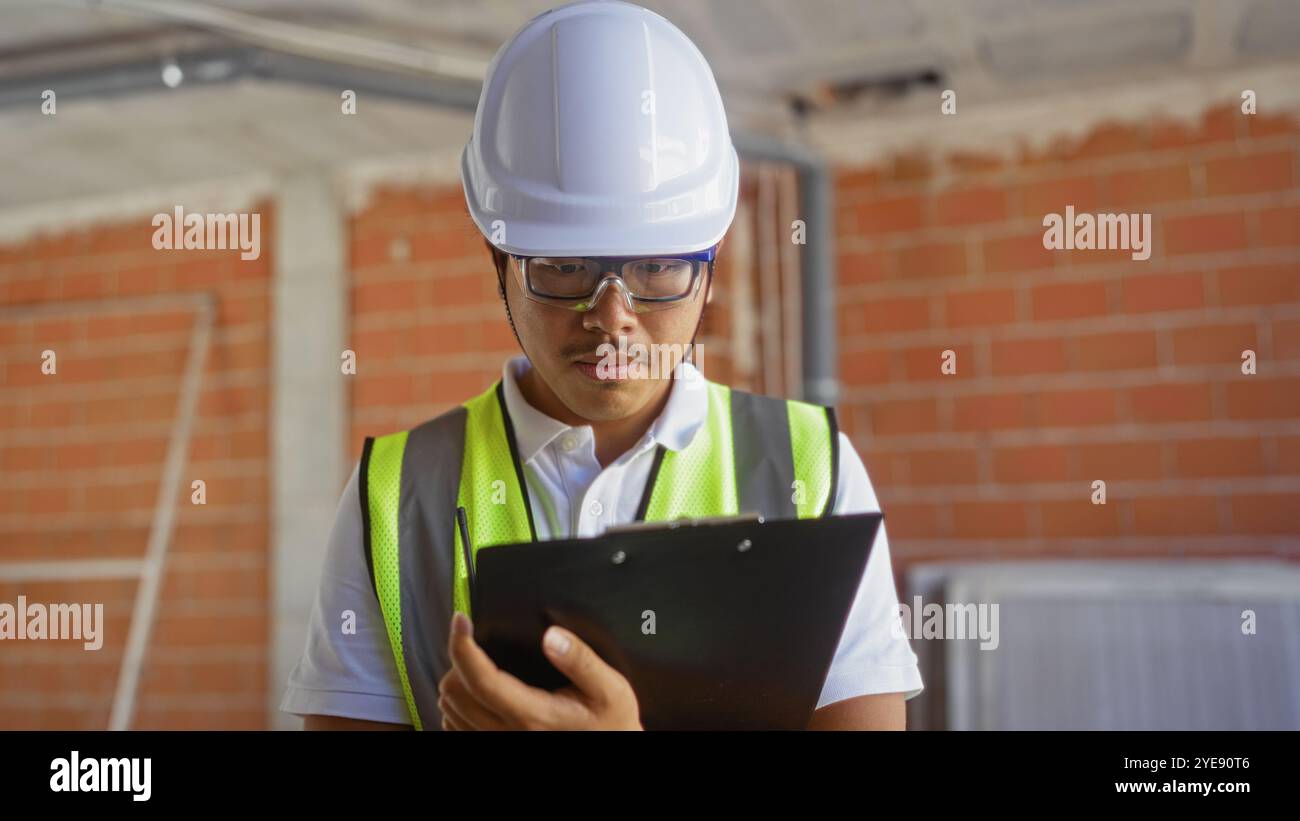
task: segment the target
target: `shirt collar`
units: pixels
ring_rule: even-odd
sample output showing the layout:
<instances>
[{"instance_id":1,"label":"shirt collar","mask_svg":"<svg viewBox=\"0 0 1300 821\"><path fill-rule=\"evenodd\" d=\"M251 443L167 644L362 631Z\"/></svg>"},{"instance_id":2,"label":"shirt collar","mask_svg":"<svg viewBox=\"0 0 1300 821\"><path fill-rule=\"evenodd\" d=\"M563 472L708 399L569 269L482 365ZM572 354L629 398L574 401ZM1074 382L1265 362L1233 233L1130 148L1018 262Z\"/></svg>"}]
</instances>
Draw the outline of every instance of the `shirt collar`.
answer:
<instances>
[{"instance_id":1,"label":"shirt collar","mask_svg":"<svg viewBox=\"0 0 1300 821\"><path fill-rule=\"evenodd\" d=\"M706 419L708 408L708 394L702 374L689 362L683 361L676 366L669 396L664 408L649 429L648 436L652 444L661 444L668 450L678 451L688 446ZM513 427L520 458L523 463L530 462L554 439L567 431L576 429L543 413L529 404L516 383L532 366L526 356L520 355L505 361L502 373L503 396Z\"/></svg>"}]
</instances>

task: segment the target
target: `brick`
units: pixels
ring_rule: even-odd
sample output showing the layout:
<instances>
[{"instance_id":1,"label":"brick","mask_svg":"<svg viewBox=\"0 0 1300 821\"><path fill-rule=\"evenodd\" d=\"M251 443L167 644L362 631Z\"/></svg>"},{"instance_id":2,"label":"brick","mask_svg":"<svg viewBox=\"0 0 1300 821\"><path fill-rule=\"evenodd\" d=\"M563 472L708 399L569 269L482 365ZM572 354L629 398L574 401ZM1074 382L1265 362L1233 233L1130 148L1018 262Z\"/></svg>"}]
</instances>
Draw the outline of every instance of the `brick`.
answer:
<instances>
[{"instance_id":1,"label":"brick","mask_svg":"<svg viewBox=\"0 0 1300 821\"><path fill-rule=\"evenodd\" d=\"M1258 112L1252 115L1243 116L1249 136L1253 138L1288 135L1300 132L1300 124L1294 115L1289 112L1283 112L1276 114Z\"/></svg>"},{"instance_id":2,"label":"brick","mask_svg":"<svg viewBox=\"0 0 1300 821\"><path fill-rule=\"evenodd\" d=\"M1105 282L1094 281L1092 282L1079 282L1057 283L1034 287L1030 293L1032 317L1036 320L1052 320L1104 315L1108 312Z\"/></svg>"},{"instance_id":3,"label":"brick","mask_svg":"<svg viewBox=\"0 0 1300 821\"><path fill-rule=\"evenodd\" d=\"M1207 194L1211 197L1286 190L1294 186L1294 156L1291 150L1232 157L1224 157L1207 160L1205 164Z\"/></svg>"},{"instance_id":4,"label":"brick","mask_svg":"<svg viewBox=\"0 0 1300 821\"><path fill-rule=\"evenodd\" d=\"M1216 277L1220 304L1226 306L1253 305L1258 304L1267 305L1291 302L1300 302L1300 265L1259 265L1223 268L1216 272Z\"/></svg>"},{"instance_id":5,"label":"brick","mask_svg":"<svg viewBox=\"0 0 1300 821\"><path fill-rule=\"evenodd\" d=\"M1214 534L1219 532L1217 500L1214 496L1177 496L1173 497L1140 498L1133 501L1134 529L1138 535L1164 536Z\"/></svg>"},{"instance_id":6,"label":"brick","mask_svg":"<svg viewBox=\"0 0 1300 821\"><path fill-rule=\"evenodd\" d=\"M1125 311L1131 313L1139 313L1180 310L1190 310L1203 307L1205 303L1204 273L1196 272L1190 273L1162 274L1143 276L1127 276L1122 279L1122 304Z\"/></svg>"},{"instance_id":7,"label":"brick","mask_svg":"<svg viewBox=\"0 0 1300 821\"><path fill-rule=\"evenodd\" d=\"M1000 448L993 453L993 475L996 482L1010 484L1065 481L1068 477L1069 454L1067 449L1058 445L1032 445L1028 446Z\"/></svg>"},{"instance_id":8,"label":"brick","mask_svg":"<svg viewBox=\"0 0 1300 821\"><path fill-rule=\"evenodd\" d=\"M841 369L841 378L846 385L860 385L884 383L890 381L890 352L882 350L844 352L840 357Z\"/></svg>"},{"instance_id":9,"label":"brick","mask_svg":"<svg viewBox=\"0 0 1300 821\"><path fill-rule=\"evenodd\" d=\"M1247 247L1247 233L1244 213L1239 212L1216 213L1169 218L1163 220L1164 248L1166 255L1176 255L1240 250Z\"/></svg>"},{"instance_id":10,"label":"brick","mask_svg":"<svg viewBox=\"0 0 1300 821\"><path fill-rule=\"evenodd\" d=\"M1074 358L1076 369L1086 371L1098 371L1153 367L1157 364L1156 338L1153 331L1124 331L1076 337L1074 348Z\"/></svg>"},{"instance_id":11,"label":"brick","mask_svg":"<svg viewBox=\"0 0 1300 821\"><path fill-rule=\"evenodd\" d=\"M1255 325L1247 323L1235 323L1178 328L1171 331L1174 363L1178 365L1205 364L1225 364L1239 367L1241 363L1241 352L1246 349L1258 350Z\"/></svg>"},{"instance_id":12,"label":"brick","mask_svg":"<svg viewBox=\"0 0 1300 821\"><path fill-rule=\"evenodd\" d=\"M945 297L946 323L948 327L955 328L1012 323L1016 317L1016 307L1015 292L1011 289L947 293Z\"/></svg>"},{"instance_id":13,"label":"brick","mask_svg":"<svg viewBox=\"0 0 1300 821\"><path fill-rule=\"evenodd\" d=\"M959 174L979 174L999 170L1005 167L1005 161L996 153L984 153L968 151L953 151L946 159L946 163L951 170Z\"/></svg>"},{"instance_id":14,"label":"brick","mask_svg":"<svg viewBox=\"0 0 1300 821\"><path fill-rule=\"evenodd\" d=\"M924 200L919 196L911 196L865 201L852 206L851 213L856 232L859 236L877 236L918 230L924 226Z\"/></svg>"},{"instance_id":15,"label":"brick","mask_svg":"<svg viewBox=\"0 0 1300 821\"><path fill-rule=\"evenodd\" d=\"M957 226L1004 221L1008 216L1008 207L1006 194L1001 190L990 186L949 190L935 196L935 222L941 226Z\"/></svg>"},{"instance_id":16,"label":"brick","mask_svg":"<svg viewBox=\"0 0 1300 821\"><path fill-rule=\"evenodd\" d=\"M1300 358L1300 320L1278 320L1273 323L1272 330L1274 356L1281 359L1287 359Z\"/></svg>"},{"instance_id":17,"label":"brick","mask_svg":"<svg viewBox=\"0 0 1300 821\"><path fill-rule=\"evenodd\" d=\"M1080 483L1078 499L1046 501L1040 503L1039 507L1042 535L1051 538L1094 538L1116 536L1120 533L1118 509L1108 490L1108 504L1092 504L1091 479L1088 483Z\"/></svg>"},{"instance_id":18,"label":"brick","mask_svg":"<svg viewBox=\"0 0 1300 821\"><path fill-rule=\"evenodd\" d=\"M1078 477L1089 482L1100 479L1107 481L1139 479L1157 479L1163 476L1161 444L1157 442L1118 441L1114 442L1092 442L1077 447Z\"/></svg>"},{"instance_id":19,"label":"brick","mask_svg":"<svg viewBox=\"0 0 1300 821\"><path fill-rule=\"evenodd\" d=\"M902 247L898 250L896 268L901 279L964 276L967 272L967 257L965 244L956 242L946 243L929 243Z\"/></svg>"},{"instance_id":20,"label":"brick","mask_svg":"<svg viewBox=\"0 0 1300 821\"><path fill-rule=\"evenodd\" d=\"M1271 379L1257 375L1251 376L1242 375L1235 378L1226 385L1227 414L1230 419L1291 419L1300 418L1300 378Z\"/></svg>"},{"instance_id":21,"label":"brick","mask_svg":"<svg viewBox=\"0 0 1300 821\"><path fill-rule=\"evenodd\" d=\"M1300 474L1300 436L1279 436L1276 440L1277 464L1277 472L1283 474ZM1256 470L1251 472L1263 472Z\"/></svg>"},{"instance_id":22,"label":"brick","mask_svg":"<svg viewBox=\"0 0 1300 821\"><path fill-rule=\"evenodd\" d=\"M413 310L418 304L420 293L419 282L415 280L406 280L362 285L352 288L352 309L354 316L375 312L392 312Z\"/></svg>"},{"instance_id":23,"label":"brick","mask_svg":"<svg viewBox=\"0 0 1300 821\"><path fill-rule=\"evenodd\" d=\"M157 266L142 266L118 271L115 277L114 294L121 296L139 295L156 293L165 289L165 281L163 270Z\"/></svg>"},{"instance_id":24,"label":"brick","mask_svg":"<svg viewBox=\"0 0 1300 821\"><path fill-rule=\"evenodd\" d=\"M1062 372L1067 369L1065 349L1062 340L1057 337L1032 337L996 340L992 344L992 371L996 376Z\"/></svg>"},{"instance_id":25,"label":"brick","mask_svg":"<svg viewBox=\"0 0 1300 821\"><path fill-rule=\"evenodd\" d=\"M257 411L265 411L268 406L268 395L265 385L254 387L232 387L208 389L203 391L199 404L199 412L202 417L214 417L235 416ZM174 402L161 409L170 418Z\"/></svg>"},{"instance_id":26,"label":"brick","mask_svg":"<svg viewBox=\"0 0 1300 821\"><path fill-rule=\"evenodd\" d=\"M1039 269L1052 269L1056 252L1043 247L1043 232L1037 231L1029 234L987 239L983 245L983 266L986 273L1011 273Z\"/></svg>"},{"instance_id":27,"label":"brick","mask_svg":"<svg viewBox=\"0 0 1300 821\"><path fill-rule=\"evenodd\" d=\"M1189 384L1157 384L1140 386L1129 390L1129 402L1133 419L1140 422L1167 422L1209 420L1212 416L1211 386L1206 383Z\"/></svg>"},{"instance_id":28,"label":"brick","mask_svg":"<svg viewBox=\"0 0 1300 821\"><path fill-rule=\"evenodd\" d=\"M410 252L410 262L415 264L428 262L441 263L453 259L483 259L488 265L487 270L491 271L489 253L484 243L484 238L472 222L467 222L434 230L413 231L409 234Z\"/></svg>"},{"instance_id":29,"label":"brick","mask_svg":"<svg viewBox=\"0 0 1300 821\"><path fill-rule=\"evenodd\" d=\"M20 471L33 471L45 469L57 453L70 446L64 444L55 447L11 445L0 449L0 466L6 474L12 475Z\"/></svg>"},{"instance_id":30,"label":"brick","mask_svg":"<svg viewBox=\"0 0 1300 821\"><path fill-rule=\"evenodd\" d=\"M1109 157L1137 152L1147 151L1147 140L1141 129L1130 124L1117 122L1099 125L1081 141L1072 146L1065 154L1066 159L1083 159Z\"/></svg>"},{"instance_id":31,"label":"brick","mask_svg":"<svg viewBox=\"0 0 1300 821\"><path fill-rule=\"evenodd\" d=\"M1024 394L1015 394L960 396L954 400L954 429L962 431L1021 428L1026 424L1026 404Z\"/></svg>"},{"instance_id":32,"label":"brick","mask_svg":"<svg viewBox=\"0 0 1300 821\"><path fill-rule=\"evenodd\" d=\"M905 457L897 453L886 451L870 450L854 441L854 445L859 451L872 482L879 487L891 487L895 484L902 484L905 480ZM855 425L854 421L858 414L849 413L847 410L840 415L841 430L847 433Z\"/></svg>"},{"instance_id":33,"label":"brick","mask_svg":"<svg viewBox=\"0 0 1300 821\"><path fill-rule=\"evenodd\" d=\"M909 434L934 432L939 429L937 406L935 399L921 399L889 400L872 402L868 409L873 433L880 435Z\"/></svg>"},{"instance_id":34,"label":"brick","mask_svg":"<svg viewBox=\"0 0 1300 821\"><path fill-rule=\"evenodd\" d=\"M1075 176L1047 180L1026 184L1021 191L1021 216L1031 218L1040 223L1048 213L1064 215L1066 207L1072 205L1077 213L1094 211L1100 203L1100 191L1097 179L1091 176Z\"/></svg>"},{"instance_id":35,"label":"brick","mask_svg":"<svg viewBox=\"0 0 1300 821\"><path fill-rule=\"evenodd\" d=\"M1131 169L1110 174L1105 180L1109 203L1115 209L1121 211L1143 208L1152 204L1190 200L1193 196L1190 169L1187 164L1180 163L1166 166Z\"/></svg>"},{"instance_id":36,"label":"brick","mask_svg":"<svg viewBox=\"0 0 1300 821\"><path fill-rule=\"evenodd\" d=\"M1233 496L1231 500L1232 532L1242 534L1295 536L1300 533L1300 494L1277 493Z\"/></svg>"},{"instance_id":37,"label":"brick","mask_svg":"<svg viewBox=\"0 0 1300 821\"><path fill-rule=\"evenodd\" d=\"M929 179L933 171L933 164L928 154L922 150L908 153L898 154L892 157L885 173L886 179L895 182L917 182Z\"/></svg>"},{"instance_id":38,"label":"brick","mask_svg":"<svg viewBox=\"0 0 1300 821\"><path fill-rule=\"evenodd\" d=\"M837 275L840 286L847 287L887 280L893 276L892 256L880 251L841 251L838 255Z\"/></svg>"},{"instance_id":39,"label":"brick","mask_svg":"<svg viewBox=\"0 0 1300 821\"><path fill-rule=\"evenodd\" d=\"M1292 246L1300 245L1300 205L1294 205L1263 209L1259 213L1260 245L1269 247Z\"/></svg>"},{"instance_id":40,"label":"brick","mask_svg":"<svg viewBox=\"0 0 1300 821\"><path fill-rule=\"evenodd\" d=\"M1257 437L1208 438L1179 441L1174 444L1175 460L1177 475L1184 477L1224 477L1262 475L1264 471L1261 442Z\"/></svg>"},{"instance_id":41,"label":"brick","mask_svg":"<svg viewBox=\"0 0 1300 821\"><path fill-rule=\"evenodd\" d=\"M1113 423L1117 420L1116 403L1116 393L1110 389L1084 389L1080 390L1045 391L1039 394L1038 401L1040 424L1046 427L1070 427Z\"/></svg>"},{"instance_id":42,"label":"brick","mask_svg":"<svg viewBox=\"0 0 1300 821\"><path fill-rule=\"evenodd\" d=\"M507 321L503 318L496 320L487 321L479 324L479 331L482 342L482 350L486 352L505 352L512 356L520 352L517 341L514 337Z\"/></svg>"},{"instance_id":43,"label":"brick","mask_svg":"<svg viewBox=\"0 0 1300 821\"><path fill-rule=\"evenodd\" d=\"M863 307L866 331L872 333L895 331L921 330L930 327L929 301L927 297L897 297L876 299L867 302Z\"/></svg>"},{"instance_id":44,"label":"brick","mask_svg":"<svg viewBox=\"0 0 1300 821\"><path fill-rule=\"evenodd\" d=\"M1173 148L1184 148L1233 141L1244 127L1243 121L1251 118L1241 114L1238 106L1230 104L1210 109L1203 113L1199 123L1192 125L1173 120L1163 120L1152 123L1149 136L1151 148L1158 150Z\"/></svg>"},{"instance_id":45,"label":"brick","mask_svg":"<svg viewBox=\"0 0 1300 821\"><path fill-rule=\"evenodd\" d=\"M908 470L907 474L911 485L959 485L972 484L978 482L978 452L971 449L963 450L940 450L912 452L906 455Z\"/></svg>"},{"instance_id":46,"label":"brick","mask_svg":"<svg viewBox=\"0 0 1300 821\"><path fill-rule=\"evenodd\" d=\"M406 373L393 375L358 377L354 382L352 402L355 407L389 406L406 405L414 401L415 379Z\"/></svg>"},{"instance_id":47,"label":"brick","mask_svg":"<svg viewBox=\"0 0 1300 821\"><path fill-rule=\"evenodd\" d=\"M867 167L851 168L837 167L834 171L834 183L838 200L848 201L855 196L860 196L869 193L880 184L882 177L880 170L874 167Z\"/></svg>"},{"instance_id":48,"label":"brick","mask_svg":"<svg viewBox=\"0 0 1300 821\"><path fill-rule=\"evenodd\" d=\"M472 397L482 392L495 380L500 378L500 366L495 364L492 368L457 371L444 369L439 371L437 379L427 383L431 391L430 401L434 402L461 403L467 397Z\"/></svg>"},{"instance_id":49,"label":"brick","mask_svg":"<svg viewBox=\"0 0 1300 821\"><path fill-rule=\"evenodd\" d=\"M456 353L483 353L486 349L484 344L486 323L479 321L464 322L445 319L433 324L410 329L404 344L412 356L442 355ZM515 341L503 316L499 323L510 343L510 348L515 349ZM710 336L713 332L706 327L702 330L701 337Z\"/></svg>"},{"instance_id":50,"label":"brick","mask_svg":"<svg viewBox=\"0 0 1300 821\"><path fill-rule=\"evenodd\" d=\"M460 276L442 277L432 280L432 286L438 306L464 306L485 303L490 304L491 297L487 289L489 280L481 273Z\"/></svg>"},{"instance_id":51,"label":"brick","mask_svg":"<svg viewBox=\"0 0 1300 821\"><path fill-rule=\"evenodd\" d=\"M1028 514L1026 504L1018 501L980 501L976 502L956 502L951 506L955 535L959 538L1025 538L1028 534Z\"/></svg>"},{"instance_id":52,"label":"brick","mask_svg":"<svg viewBox=\"0 0 1300 821\"><path fill-rule=\"evenodd\" d=\"M902 353L905 377L910 381L945 380L967 379L975 377L975 351L971 345L955 345L948 347L937 345L930 345L921 347L905 349ZM951 350L955 356L955 372L947 374L941 372L944 350Z\"/></svg>"},{"instance_id":53,"label":"brick","mask_svg":"<svg viewBox=\"0 0 1300 821\"><path fill-rule=\"evenodd\" d=\"M268 626L265 613L252 614L194 615L167 614L160 617L155 629L152 647L158 648L211 647L248 645L261 646L265 645Z\"/></svg>"},{"instance_id":54,"label":"brick","mask_svg":"<svg viewBox=\"0 0 1300 821\"><path fill-rule=\"evenodd\" d=\"M925 539L938 538L944 535L940 522L940 509L938 505L922 503L891 503L886 500L883 505L888 532L891 541L896 543L900 539Z\"/></svg>"}]
</instances>

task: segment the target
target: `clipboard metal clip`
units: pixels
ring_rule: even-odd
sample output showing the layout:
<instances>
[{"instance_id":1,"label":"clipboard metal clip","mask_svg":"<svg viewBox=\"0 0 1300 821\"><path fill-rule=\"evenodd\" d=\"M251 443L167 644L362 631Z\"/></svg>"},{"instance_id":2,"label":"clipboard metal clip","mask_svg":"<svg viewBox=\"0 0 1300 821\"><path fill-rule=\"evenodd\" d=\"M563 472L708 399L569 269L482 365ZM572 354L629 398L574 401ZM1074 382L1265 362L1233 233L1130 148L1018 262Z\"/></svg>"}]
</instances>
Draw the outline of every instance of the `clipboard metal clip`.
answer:
<instances>
[{"instance_id":1,"label":"clipboard metal clip","mask_svg":"<svg viewBox=\"0 0 1300 821\"><path fill-rule=\"evenodd\" d=\"M604 532L606 534L677 529L681 527L693 527L735 524L749 522L760 524L764 522L764 518L760 512L747 512L741 514L729 516L695 517L681 517L677 519L657 521L641 521L607 527Z\"/></svg>"}]
</instances>

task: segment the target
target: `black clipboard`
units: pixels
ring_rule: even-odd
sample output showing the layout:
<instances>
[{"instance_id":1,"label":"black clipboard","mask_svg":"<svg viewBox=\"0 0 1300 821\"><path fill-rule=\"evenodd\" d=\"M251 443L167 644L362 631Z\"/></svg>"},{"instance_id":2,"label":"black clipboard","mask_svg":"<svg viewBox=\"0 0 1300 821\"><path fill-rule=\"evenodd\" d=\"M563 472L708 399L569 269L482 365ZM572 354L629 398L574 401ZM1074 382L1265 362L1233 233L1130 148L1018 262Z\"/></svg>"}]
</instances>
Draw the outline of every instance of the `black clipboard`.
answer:
<instances>
[{"instance_id":1,"label":"black clipboard","mask_svg":"<svg viewBox=\"0 0 1300 821\"><path fill-rule=\"evenodd\" d=\"M552 690L569 684L541 653L541 637L548 625L557 624L575 632L633 684L646 729L802 729L808 725L864 572L883 515L868 513L801 520L709 519L635 526L598 537L485 547L477 552L470 597L476 639L498 666L532 685Z\"/></svg>"}]
</instances>

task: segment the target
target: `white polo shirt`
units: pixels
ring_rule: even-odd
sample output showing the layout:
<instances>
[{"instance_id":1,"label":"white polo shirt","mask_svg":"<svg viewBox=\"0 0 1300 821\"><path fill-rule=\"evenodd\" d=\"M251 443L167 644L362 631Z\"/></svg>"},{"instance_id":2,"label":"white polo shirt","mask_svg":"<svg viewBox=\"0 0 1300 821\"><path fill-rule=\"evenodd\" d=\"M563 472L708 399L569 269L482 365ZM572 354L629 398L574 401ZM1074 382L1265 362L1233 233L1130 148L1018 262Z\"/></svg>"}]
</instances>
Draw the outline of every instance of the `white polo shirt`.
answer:
<instances>
[{"instance_id":1,"label":"white polo shirt","mask_svg":"<svg viewBox=\"0 0 1300 821\"><path fill-rule=\"evenodd\" d=\"M539 539L599 536L607 527L633 521L648 477L657 444L676 451L687 446L706 419L708 394L690 362L678 366L691 371L675 381L663 411L636 445L603 469L596 458L592 427L571 427L538 411L525 400L515 381L532 366L523 355L505 362L502 375L504 397L514 428ZM403 724L411 723L382 615L365 566L357 465L340 500L328 546L304 655L291 673L280 709L299 715L318 714ZM899 613L885 527L879 531L816 707L868 693L904 692L908 699L923 688L916 657L906 640L889 629ZM863 463L845 434L840 433L838 483L833 513L844 514L879 511L879 506ZM345 635L340 629L341 613L354 611L356 634Z\"/></svg>"}]
</instances>

